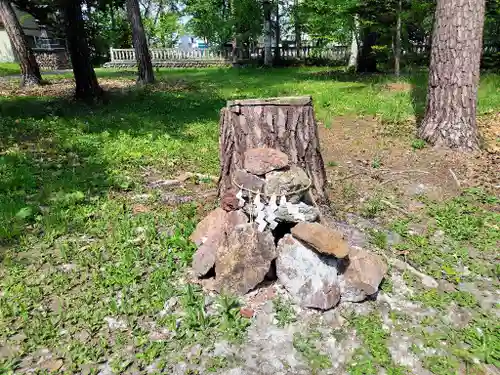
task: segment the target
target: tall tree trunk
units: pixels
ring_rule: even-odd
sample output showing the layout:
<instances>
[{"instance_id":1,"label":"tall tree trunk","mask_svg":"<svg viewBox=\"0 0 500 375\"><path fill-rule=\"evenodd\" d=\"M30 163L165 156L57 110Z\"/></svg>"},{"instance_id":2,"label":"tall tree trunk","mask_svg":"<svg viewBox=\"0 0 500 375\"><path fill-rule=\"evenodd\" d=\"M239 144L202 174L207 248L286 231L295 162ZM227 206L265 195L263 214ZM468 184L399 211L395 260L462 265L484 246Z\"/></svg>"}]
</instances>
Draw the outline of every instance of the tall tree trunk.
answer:
<instances>
[{"instance_id":1,"label":"tall tree trunk","mask_svg":"<svg viewBox=\"0 0 500 375\"><path fill-rule=\"evenodd\" d=\"M299 0L294 0L294 24L295 40L295 44L296 48L297 58L301 59L302 39L302 29L301 20L299 14Z\"/></svg>"},{"instance_id":2,"label":"tall tree trunk","mask_svg":"<svg viewBox=\"0 0 500 375\"><path fill-rule=\"evenodd\" d=\"M272 12L270 0L264 0L263 4L264 16L264 65L269 67L272 66L272 37L271 16Z\"/></svg>"},{"instance_id":3,"label":"tall tree trunk","mask_svg":"<svg viewBox=\"0 0 500 375\"><path fill-rule=\"evenodd\" d=\"M0 19L4 26L10 41L14 49L14 53L19 61L22 75L21 82L21 87L41 84L41 76L40 69L32 50L28 44L23 30L12 6L8 0L0 0Z\"/></svg>"},{"instance_id":4,"label":"tall tree trunk","mask_svg":"<svg viewBox=\"0 0 500 375\"><path fill-rule=\"evenodd\" d=\"M126 5L129 22L131 23L132 27L133 44L134 46L136 58L138 66L138 83L143 84L153 83L155 79L151 59L150 53L141 17L138 0L126 0Z\"/></svg>"},{"instance_id":5,"label":"tall tree trunk","mask_svg":"<svg viewBox=\"0 0 500 375\"><path fill-rule=\"evenodd\" d=\"M98 83L96 75L91 62L90 54L82 12L81 4L81 0L62 0L62 9L64 16L65 31L76 84L76 90L75 95L77 98L86 100L98 98L102 95L102 90Z\"/></svg>"},{"instance_id":6,"label":"tall tree trunk","mask_svg":"<svg viewBox=\"0 0 500 375\"><path fill-rule=\"evenodd\" d=\"M279 0L276 0L276 13L275 34L275 54L274 58L275 60L275 64L279 64L281 60L280 44L281 40L281 35L280 14L280 5Z\"/></svg>"},{"instance_id":7,"label":"tall tree trunk","mask_svg":"<svg viewBox=\"0 0 500 375\"><path fill-rule=\"evenodd\" d=\"M356 69L358 65L359 45L358 41L359 37L359 31L360 27L359 23L359 19L358 14L354 15L354 20L353 24L351 44L350 51L348 66L350 68Z\"/></svg>"},{"instance_id":8,"label":"tall tree trunk","mask_svg":"<svg viewBox=\"0 0 500 375\"><path fill-rule=\"evenodd\" d=\"M480 74L480 65L485 9L485 0L438 0L437 4L430 63L426 114L419 128L419 136L433 144L468 151L479 148L476 119L477 93Z\"/></svg>"},{"instance_id":9,"label":"tall tree trunk","mask_svg":"<svg viewBox=\"0 0 500 375\"><path fill-rule=\"evenodd\" d=\"M368 26L363 33L363 44L362 46L358 64L357 71L361 73L373 73L378 71L377 67L377 63L376 54L373 48L376 44L378 37L378 33L373 31L372 32Z\"/></svg>"},{"instance_id":10,"label":"tall tree trunk","mask_svg":"<svg viewBox=\"0 0 500 375\"><path fill-rule=\"evenodd\" d=\"M395 35L394 56L394 71L396 76L399 77L400 75L401 46L402 22L401 16L402 18L402 0L399 0L398 3L397 14L396 31Z\"/></svg>"}]
</instances>

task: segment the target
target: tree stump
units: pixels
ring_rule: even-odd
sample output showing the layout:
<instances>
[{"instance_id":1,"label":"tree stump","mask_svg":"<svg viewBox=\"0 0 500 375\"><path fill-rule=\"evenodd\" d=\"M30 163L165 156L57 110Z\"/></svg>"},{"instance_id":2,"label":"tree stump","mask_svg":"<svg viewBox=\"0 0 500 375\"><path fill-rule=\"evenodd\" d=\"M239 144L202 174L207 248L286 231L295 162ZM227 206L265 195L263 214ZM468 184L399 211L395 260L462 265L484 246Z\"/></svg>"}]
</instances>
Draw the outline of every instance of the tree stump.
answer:
<instances>
[{"instance_id":1,"label":"tree stump","mask_svg":"<svg viewBox=\"0 0 500 375\"><path fill-rule=\"evenodd\" d=\"M321 155L316 121L315 121L312 97L291 97L287 98L274 98L228 101L226 107L222 109L220 121L220 160L219 197L223 196L227 189L233 187L233 171L243 167L244 153L249 149L261 147L267 147L280 150L288 155L290 164L303 168L308 174L312 182L313 194L318 202L328 202L325 190L326 178L323 159Z\"/></svg>"}]
</instances>

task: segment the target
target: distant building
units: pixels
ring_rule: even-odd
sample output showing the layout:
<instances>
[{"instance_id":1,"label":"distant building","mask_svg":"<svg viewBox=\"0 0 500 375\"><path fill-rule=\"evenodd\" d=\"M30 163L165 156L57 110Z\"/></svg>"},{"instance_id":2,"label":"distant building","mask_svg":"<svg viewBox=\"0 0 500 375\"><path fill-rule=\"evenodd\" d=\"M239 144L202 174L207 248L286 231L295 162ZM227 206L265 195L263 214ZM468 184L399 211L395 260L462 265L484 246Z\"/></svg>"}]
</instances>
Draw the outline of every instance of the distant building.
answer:
<instances>
[{"instance_id":1,"label":"distant building","mask_svg":"<svg viewBox=\"0 0 500 375\"><path fill-rule=\"evenodd\" d=\"M34 49L54 50L61 49L66 49L63 40L51 38L47 31L44 27L39 25L35 18L29 14L15 8L16 14L26 36L29 45ZM16 62L16 57L6 31L2 23L0 21L0 62Z\"/></svg>"},{"instance_id":2,"label":"distant building","mask_svg":"<svg viewBox=\"0 0 500 375\"><path fill-rule=\"evenodd\" d=\"M180 36L178 41L177 48L184 49L202 49L207 48L207 47L206 43L202 40L191 35L183 35L181 36Z\"/></svg>"}]
</instances>

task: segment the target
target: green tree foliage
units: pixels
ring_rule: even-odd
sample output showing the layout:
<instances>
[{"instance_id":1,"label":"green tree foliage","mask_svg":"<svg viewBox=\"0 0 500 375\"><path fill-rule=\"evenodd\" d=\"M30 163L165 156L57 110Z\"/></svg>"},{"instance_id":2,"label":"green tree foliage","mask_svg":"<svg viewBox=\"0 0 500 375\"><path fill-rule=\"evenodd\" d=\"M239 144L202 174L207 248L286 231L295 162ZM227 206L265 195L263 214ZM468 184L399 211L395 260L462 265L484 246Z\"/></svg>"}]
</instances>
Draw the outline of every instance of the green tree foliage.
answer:
<instances>
[{"instance_id":1,"label":"green tree foliage","mask_svg":"<svg viewBox=\"0 0 500 375\"><path fill-rule=\"evenodd\" d=\"M180 21L179 14L170 11L159 14L158 18L149 17L144 19L144 25L149 38L149 42L152 47L158 47L169 48L174 47L177 42L179 37L182 33L183 27Z\"/></svg>"},{"instance_id":2,"label":"green tree foliage","mask_svg":"<svg viewBox=\"0 0 500 375\"><path fill-rule=\"evenodd\" d=\"M185 0L185 13L192 16L187 26L190 32L204 39L212 46L222 46L228 43L235 37L242 44L246 44L257 40L262 32L262 3L257 0Z\"/></svg>"}]
</instances>

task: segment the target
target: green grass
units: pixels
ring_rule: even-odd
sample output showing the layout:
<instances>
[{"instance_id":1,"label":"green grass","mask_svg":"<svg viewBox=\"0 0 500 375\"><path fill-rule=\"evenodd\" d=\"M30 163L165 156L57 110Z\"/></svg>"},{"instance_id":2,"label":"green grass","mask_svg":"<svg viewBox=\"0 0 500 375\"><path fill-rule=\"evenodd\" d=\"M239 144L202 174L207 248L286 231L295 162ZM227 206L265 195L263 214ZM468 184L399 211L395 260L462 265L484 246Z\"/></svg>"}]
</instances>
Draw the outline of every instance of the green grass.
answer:
<instances>
[{"instance_id":1,"label":"green grass","mask_svg":"<svg viewBox=\"0 0 500 375\"><path fill-rule=\"evenodd\" d=\"M111 93L108 103L90 106L54 97L0 96L0 345L14 342L14 354L0 360L0 373L13 373L20 365L19 360L45 348L63 360L67 372L78 372L87 364L95 370L98 363L111 358L113 368L120 372L143 368L162 357L161 371L183 358L183 350L199 343L212 343L218 338L238 342L244 338L248 321L240 317L237 300L224 296L216 301L215 311L208 313L201 290L188 287L180 282L183 270L190 262L195 247L187 240L199 218L194 203L170 207L161 202L161 194L151 194L143 204L149 208L146 212L135 213L136 197L148 192L144 185L144 175L151 172L165 179L182 171L218 174L218 113L228 99L288 95L313 95L318 120L328 126L335 116L377 116L385 126L399 126L422 112L424 100L420 91L391 92L384 86L394 78L385 76L359 77L322 68L162 70L157 75L166 85ZM491 246L498 237L492 231L498 224L498 216L486 208L493 199L477 192L450 203L430 205L430 213L435 219L435 229L443 230L453 241L451 252L430 244L428 238L405 235L403 245L410 249L411 262L436 275L459 281L454 265L472 258L463 247L474 246L491 259ZM481 81L479 109L482 114L500 106L499 76L486 74ZM318 370L331 366L329 359L314 348L315 336L296 336L295 345ZM384 353L372 353L379 338L366 335L371 360L390 369ZM367 201L363 212L366 217L377 216L384 208L376 200ZM293 322L294 314L283 306L277 306L277 318L282 326ZM151 339L151 323L171 333L168 340L159 341ZM134 79L134 73L98 70L99 77ZM466 336L476 343L474 347L487 359L495 356L481 349L481 341L470 332ZM479 257L476 266L485 268L490 276L496 274L490 263ZM405 78L419 87L425 87L425 74ZM178 300L176 309L163 315L165 301ZM386 248L386 238L373 237L377 247ZM122 328L109 330L107 321L114 318ZM213 369L226 366L224 359L214 359ZM352 196L356 190L346 188L345 196ZM374 160L374 167L380 167L381 160ZM6 71L2 63L0 75Z\"/></svg>"},{"instance_id":2,"label":"green grass","mask_svg":"<svg viewBox=\"0 0 500 375\"><path fill-rule=\"evenodd\" d=\"M19 64L15 63L0 63L0 77L20 74L20 69Z\"/></svg>"}]
</instances>

